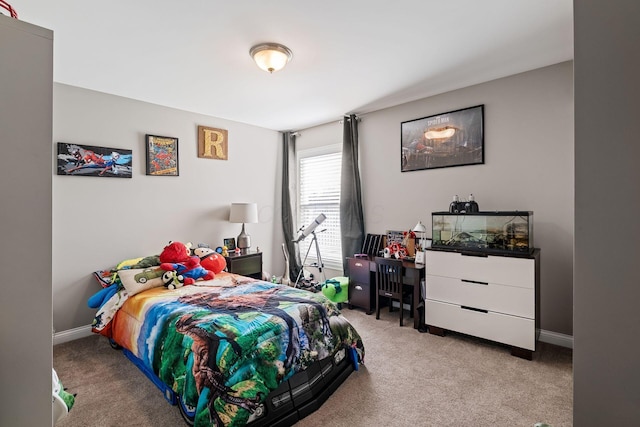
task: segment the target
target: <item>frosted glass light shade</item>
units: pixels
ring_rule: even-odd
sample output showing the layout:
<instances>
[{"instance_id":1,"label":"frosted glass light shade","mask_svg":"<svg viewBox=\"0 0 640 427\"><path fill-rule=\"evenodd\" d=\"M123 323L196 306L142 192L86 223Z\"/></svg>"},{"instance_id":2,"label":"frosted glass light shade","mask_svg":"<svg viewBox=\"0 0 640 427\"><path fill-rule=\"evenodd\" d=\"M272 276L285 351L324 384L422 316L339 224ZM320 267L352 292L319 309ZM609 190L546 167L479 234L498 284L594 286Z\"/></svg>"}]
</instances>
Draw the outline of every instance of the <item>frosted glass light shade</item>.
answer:
<instances>
[{"instance_id":1,"label":"frosted glass light shade","mask_svg":"<svg viewBox=\"0 0 640 427\"><path fill-rule=\"evenodd\" d=\"M292 58L292 51L285 46L275 43L266 43L264 44L256 45L250 49L250 54L258 66L262 69L271 73L278 71L284 67Z\"/></svg>"}]
</instances>

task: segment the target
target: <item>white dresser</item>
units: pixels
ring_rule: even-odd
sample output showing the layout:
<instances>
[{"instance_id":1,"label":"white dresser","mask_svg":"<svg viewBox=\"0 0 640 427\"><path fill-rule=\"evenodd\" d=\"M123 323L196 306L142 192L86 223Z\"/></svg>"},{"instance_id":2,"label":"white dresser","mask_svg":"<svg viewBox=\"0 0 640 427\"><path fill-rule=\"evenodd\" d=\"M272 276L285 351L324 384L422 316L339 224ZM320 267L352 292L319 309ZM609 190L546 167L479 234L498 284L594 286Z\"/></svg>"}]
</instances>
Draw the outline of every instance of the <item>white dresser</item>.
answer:
<instances>
[{"instance_id":1,"label":"white dresser","mask_svg":"<svg viewBox=\"0 0 640 427\"><path fill-rule=\"evenodd\" d=\"M538 298L539 264L539 249L535 249L530 257L491 255L480 253L466 253L445 251L434 249L426 251L426 280L425 323L432 334L443 335L446 329L510 345L513 354L530 360L536 347L536 342L539 332Z\"/></svg>"}]
</instances>

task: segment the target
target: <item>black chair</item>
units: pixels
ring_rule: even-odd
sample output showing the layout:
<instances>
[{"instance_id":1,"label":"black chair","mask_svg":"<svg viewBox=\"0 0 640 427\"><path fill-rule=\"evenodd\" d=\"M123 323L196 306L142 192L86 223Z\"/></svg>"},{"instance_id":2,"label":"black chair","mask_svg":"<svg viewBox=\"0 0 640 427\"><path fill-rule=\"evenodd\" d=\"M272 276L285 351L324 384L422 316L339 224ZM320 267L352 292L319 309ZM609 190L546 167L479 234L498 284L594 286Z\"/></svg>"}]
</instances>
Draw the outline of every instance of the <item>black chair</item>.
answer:
<instances>
[{"instance_id":1,"label":"black chair","mask_svg":"<svg viewBox=\"0 0 640 427\"><path fill-rule=\"evenodd\" d=\"M403 269L401 260L389 258L375 257L376 269L376 319L379 319L380 311L380 296L385 297L389 299L389 308L391 312L394 299L399 301L400 309L400 326L403 326L403 315L405 302L410 304L410 317L413 317L413 290L411 286L403 285Z\"/></svg>"}]
</instances>

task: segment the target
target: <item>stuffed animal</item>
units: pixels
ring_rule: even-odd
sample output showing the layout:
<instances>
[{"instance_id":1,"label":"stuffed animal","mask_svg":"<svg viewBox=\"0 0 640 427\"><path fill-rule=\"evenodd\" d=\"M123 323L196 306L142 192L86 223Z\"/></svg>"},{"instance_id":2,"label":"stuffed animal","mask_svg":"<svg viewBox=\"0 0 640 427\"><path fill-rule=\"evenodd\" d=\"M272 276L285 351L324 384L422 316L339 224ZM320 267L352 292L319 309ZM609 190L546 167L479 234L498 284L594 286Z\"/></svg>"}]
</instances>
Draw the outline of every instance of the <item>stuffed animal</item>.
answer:
<instances>
[{"instance_id":1,"label":"stuffed animal","mask_svg":"<svg viewBox=\"0 0 640 427\"><path fill-rule=\"evenodd\" d=\"M325 281L321 288L322 293L331 301L336 303L340 303L348 301L348 287L349 281L348 277L336 277Z\"/></svg>"},{"instance_id":2,"label":"stuffed animal","mask_svg":"<svg viewBox=\"0 0 640 427\"><path fill-rule=\"evenodd\" d=\"M207 247L199 247L193 250L194 255L200 259L200 264L206 269L213 272L215 274L222 272L226 267L226 260L223 256L212 249Z\"/></svg>"},{"instance_id":3,"label":"stuffed animal","mask_svg":"<svg viewBox=\"0 0 640 427\"><path fill-rule=\"evenodd\" d=\"M100 290L88 299L88 306L91 308L99 309L111 298L115 295L119 288L119 285L114 283L114 284Z\"/></svg>"},{"instance_id":4,"label":"stuffed animal","mask_svg":"<svg viewBox=\"0 0 640 427\"><path fill-rule=\"evenodd\" d=\"M196 256L190 256L190 249L184 244L180 242L170 242L163 250L160 256L160 268L166 271L175 270L177 274L184 276L184 285L194 284L197 279L210 280L216 276L212 271L207 270L200 265L200 259Z\"/></svg>"},{"instance_id":5,"label":"stuffed animal","mask_svg":"<svg viewBox=\"0 0 640 427\"><path fill-rule=\"evenodd\" d=\"M398 243L393 243L384 248L384 258L391 258L402 259L408 256L407 248L403 245Z\"/></svg>"},{"instance_id":6,"label":"stuffed animal","mask_svg":"<svg viewBox=\"0 0 640 427\"><path fill-rule=\"evenodd\" d=\"M162 278L165 287L171 290L176 289L184 285L184 276L180 275L174 270L164 271Z\"/></svg>"}]
</instances>

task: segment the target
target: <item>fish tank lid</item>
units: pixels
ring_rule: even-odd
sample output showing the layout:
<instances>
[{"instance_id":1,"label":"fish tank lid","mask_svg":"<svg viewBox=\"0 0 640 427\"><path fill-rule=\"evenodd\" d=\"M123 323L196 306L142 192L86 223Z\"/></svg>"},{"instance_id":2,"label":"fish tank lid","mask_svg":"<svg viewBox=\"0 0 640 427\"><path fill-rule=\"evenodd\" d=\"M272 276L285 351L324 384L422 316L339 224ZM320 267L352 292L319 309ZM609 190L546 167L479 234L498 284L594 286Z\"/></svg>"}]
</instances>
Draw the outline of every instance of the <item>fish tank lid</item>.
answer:
<instances>
[{"instance_id":1,"label":"fish tank lid","mask_svg":"<svg viewBox=\"0 0 640 427\"><path fill-rule=\"evenodd\" d=\"M447 215L470 216L532 216L534 212L530 211L483 211L472 213L452 213L448 211L443 211L439 212L432 212L432 215Z\"/></svg>"}]
</instances>

